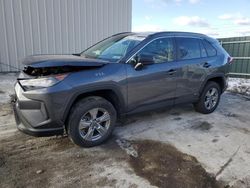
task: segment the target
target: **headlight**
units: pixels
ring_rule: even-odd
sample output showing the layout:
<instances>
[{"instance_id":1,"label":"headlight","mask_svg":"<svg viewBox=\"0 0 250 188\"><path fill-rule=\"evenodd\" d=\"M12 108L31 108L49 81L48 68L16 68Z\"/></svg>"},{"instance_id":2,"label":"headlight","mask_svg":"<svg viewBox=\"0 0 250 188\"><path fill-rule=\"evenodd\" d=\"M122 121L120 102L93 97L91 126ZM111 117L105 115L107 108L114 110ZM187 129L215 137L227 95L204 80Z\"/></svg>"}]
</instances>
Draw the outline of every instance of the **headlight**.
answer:
<instances>
[{"instance_id":1,"label":"headlight","mask_svg":"<svg viewBox=\"0 0 250 188\"><path fill-rule=\"evenodd\" d=\"M66 74L64 75L58 75L54 77L34 78L36 79L27 79L19 80L19 82L24 89L26 90L30 90L44 88L50 87L54 85L64 79L67 75Z\"/></svg>"}]
</instances>

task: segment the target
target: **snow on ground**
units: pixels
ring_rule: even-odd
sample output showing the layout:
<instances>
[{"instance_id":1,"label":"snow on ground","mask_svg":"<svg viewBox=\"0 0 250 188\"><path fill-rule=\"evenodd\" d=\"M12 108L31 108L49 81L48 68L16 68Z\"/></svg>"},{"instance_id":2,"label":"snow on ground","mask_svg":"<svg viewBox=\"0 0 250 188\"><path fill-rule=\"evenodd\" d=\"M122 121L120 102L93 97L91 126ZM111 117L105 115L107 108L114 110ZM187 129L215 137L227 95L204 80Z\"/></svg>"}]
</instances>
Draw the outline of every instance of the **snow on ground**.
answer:
<instances>
[{"instance_id":1,"label":"snow on ground","mask_svg":"<svg viewBox=\"0 0 250 188\"><path fill-rule=\"evenodd\" d=\"M10 94L11 96L14 92L14 84L16 80L16 78L18 74L19 73L1 73L0 76L0 104L2 104L8 102L10 99Z\"/></svg>"},{"instance_id":2,"label":"snow on ground","mask_svg":"<svg viewBox=\"0 0 250 188\"><path fill-rule=\"evenodd\" d=\"M228 89L226 90L233 92L242 94L250 96L250 79L240 78L229 78L228 87Z\"/></svg>"}]
</instances>

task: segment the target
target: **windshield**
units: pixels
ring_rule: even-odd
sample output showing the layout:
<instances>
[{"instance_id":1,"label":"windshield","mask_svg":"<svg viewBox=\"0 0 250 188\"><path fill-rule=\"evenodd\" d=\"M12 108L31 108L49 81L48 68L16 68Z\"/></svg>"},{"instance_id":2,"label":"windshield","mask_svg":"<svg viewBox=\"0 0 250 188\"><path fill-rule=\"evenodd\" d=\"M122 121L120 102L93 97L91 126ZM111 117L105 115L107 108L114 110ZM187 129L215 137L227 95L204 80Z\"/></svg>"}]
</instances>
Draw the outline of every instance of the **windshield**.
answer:
<instances>
[{"instance_id":1,"label":"windshield","mask_svg":"<svg viewBox=\"0 0 250 188\"><path fill-rule=\"evenodd\" d=\"M100 42L81 53L81 56L83 56L87 58L98 59L106 60L110 61L115 62L119 60L123 57L137 45L146 37L141 36L127 35L126 36L122 35L117 35L106 39Z\"/></svg>"}]
</instances>

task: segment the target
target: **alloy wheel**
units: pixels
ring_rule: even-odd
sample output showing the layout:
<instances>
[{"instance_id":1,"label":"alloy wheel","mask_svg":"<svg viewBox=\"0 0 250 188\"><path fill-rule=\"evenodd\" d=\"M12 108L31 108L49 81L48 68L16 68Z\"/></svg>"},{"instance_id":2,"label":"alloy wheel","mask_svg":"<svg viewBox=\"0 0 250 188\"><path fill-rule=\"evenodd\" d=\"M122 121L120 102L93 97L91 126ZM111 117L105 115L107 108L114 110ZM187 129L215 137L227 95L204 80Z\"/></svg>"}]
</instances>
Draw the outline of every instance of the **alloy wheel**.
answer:
<instances>
[{"instance_id":1,"label":"alloy wheel","mask_svg":"<svg viewBox=\"0 0 250 188\"><path fill-rule=\"evenodd\" d=\"M86 112L82 117L79 123L79 131L82 138L88 141L95 141L99 139L104 136L107 132L110 126L110 122L111 120L109 112L103 108L93 108Z\"/></svg>"},{"instance_id":2,"label":"alloy wheel","mask_svg":"<svg viewBox=\"0 0 250 188\"><path fill-rule=\"evenodd\" d=\"M215 107L218 102L219 96L219 94L218 89L213 87L214 88L210 88L207 92L205 96L205 102L204 102L206 109L210 110Z\"/></svg>"}]
</instances>

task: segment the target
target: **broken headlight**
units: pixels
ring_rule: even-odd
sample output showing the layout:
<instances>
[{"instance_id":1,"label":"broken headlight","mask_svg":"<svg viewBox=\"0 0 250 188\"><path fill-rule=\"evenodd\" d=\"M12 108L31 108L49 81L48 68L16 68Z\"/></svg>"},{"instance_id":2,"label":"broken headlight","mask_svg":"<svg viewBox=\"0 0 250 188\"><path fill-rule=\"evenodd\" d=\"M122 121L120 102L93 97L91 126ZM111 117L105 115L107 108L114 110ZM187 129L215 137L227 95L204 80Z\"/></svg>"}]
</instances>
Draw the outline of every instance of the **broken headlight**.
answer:
<instances>
[{"instance_id":1,"label":"broken headlight","mask_svg":"<svg viewBox=\"0 0 250 188\"><path fill-rule=\"evenodd\" d=\"M57 75L53 77L33 78L35 79L19 79L19 82L23 88L23 89L27 90L31 90L45 88L50 87L54 85L64 79L67 75L65 74L61 75Z\"/></svg>"}]
</instances>

